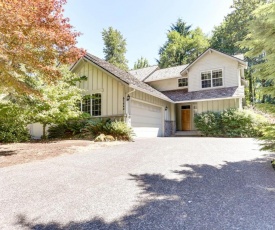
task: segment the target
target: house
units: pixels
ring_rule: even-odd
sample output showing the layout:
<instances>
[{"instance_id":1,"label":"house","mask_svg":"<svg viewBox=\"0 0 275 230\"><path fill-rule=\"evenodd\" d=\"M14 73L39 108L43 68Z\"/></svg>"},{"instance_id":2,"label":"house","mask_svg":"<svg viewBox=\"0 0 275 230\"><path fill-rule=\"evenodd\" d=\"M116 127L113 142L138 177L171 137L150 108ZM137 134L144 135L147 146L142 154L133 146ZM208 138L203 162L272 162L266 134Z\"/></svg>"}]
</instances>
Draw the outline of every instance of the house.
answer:
<instances>
[{"instance_id":1,"label":"house","mask_svg":"<svg viewBox=\"0 0 275 230\"><path fill-rule=\"evenodd\" d=\"M242 80L244 77L244 69L247 68L247 63L243 61L241 56L231 56L212 49L208 49L193 62L187 65L178 66L164 69L160 69L156 66L126 72L116 67L111 64L88 53L74 64L70 69L84 79L78 86L85 90L85 94L93 97L84 97L81 106L82 111L90 113L94 117L108 117L123 120L132 126L137 137L145 137L168 136L173 135L175 131L181 131L196 130L194 123L194 114L206 111L220 111L230 108L242 108L242 98L244 98L244 88Z\"/></svg>"}]
</instances>

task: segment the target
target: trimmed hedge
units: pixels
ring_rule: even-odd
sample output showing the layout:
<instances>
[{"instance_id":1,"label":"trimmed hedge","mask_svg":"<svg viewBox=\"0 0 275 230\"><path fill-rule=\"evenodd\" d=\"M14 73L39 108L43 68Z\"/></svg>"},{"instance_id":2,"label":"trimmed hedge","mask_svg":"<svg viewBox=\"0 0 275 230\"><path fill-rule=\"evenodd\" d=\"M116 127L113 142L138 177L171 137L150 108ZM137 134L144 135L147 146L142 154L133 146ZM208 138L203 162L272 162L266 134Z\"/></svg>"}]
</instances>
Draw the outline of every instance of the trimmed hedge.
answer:
<instances>
[{"instance_id":1,"label":"trimmed hedge","mask_svg":"<svg viewBox=\"0 0 275 230\"><path fill-rule=\"evenodd\" d=\"M230 109L220 112L204 112L200 114L196 114L194 120L197 128L204 136L223 137L257 137L262 136L262 127L266 125L266 121L263 117L248 110L243 110Z\"/></svg>"}]
</instances>

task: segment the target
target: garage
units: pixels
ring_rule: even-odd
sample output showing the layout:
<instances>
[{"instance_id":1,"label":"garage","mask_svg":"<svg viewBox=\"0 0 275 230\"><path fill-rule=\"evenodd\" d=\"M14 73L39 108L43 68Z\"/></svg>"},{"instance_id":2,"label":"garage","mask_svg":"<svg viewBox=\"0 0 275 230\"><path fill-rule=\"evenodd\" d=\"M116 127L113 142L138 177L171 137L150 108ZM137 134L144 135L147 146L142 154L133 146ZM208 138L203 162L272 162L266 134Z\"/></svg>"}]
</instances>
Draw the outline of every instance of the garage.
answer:
<instances>
[{"instance_id":1,"label":"garage","mask_svg":"<svg viewBox=\"0 0 275 230\"><path fill-rule=\"evenodd\" d=\"M133 100L131 102L130 112L131 116L131 126L133 127L136 137L156 137L163 136L163 112L161 107L156 106Z\"/></svg>"}]
</instances>

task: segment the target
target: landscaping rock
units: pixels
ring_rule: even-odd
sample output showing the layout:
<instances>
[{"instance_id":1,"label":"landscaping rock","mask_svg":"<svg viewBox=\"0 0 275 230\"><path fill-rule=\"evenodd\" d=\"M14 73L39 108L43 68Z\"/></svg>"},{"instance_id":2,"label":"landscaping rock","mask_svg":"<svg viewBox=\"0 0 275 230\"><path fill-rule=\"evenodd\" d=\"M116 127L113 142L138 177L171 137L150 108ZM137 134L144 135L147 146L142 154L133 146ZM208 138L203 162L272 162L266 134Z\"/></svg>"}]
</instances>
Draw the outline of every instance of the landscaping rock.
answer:
<instances>
[{"instance_id":1,"label":"landscaping rock","mask_svg":"<svg viewBox=\"0 0 275 230\"><path fill-rule=\"evenodd\" d=\"M105 142L115 141L115 138L113 136L109 135L100 134L100 135L96 137L94 141L97 142L102 142L107 141Z\"/></svg>"}]
</instances>

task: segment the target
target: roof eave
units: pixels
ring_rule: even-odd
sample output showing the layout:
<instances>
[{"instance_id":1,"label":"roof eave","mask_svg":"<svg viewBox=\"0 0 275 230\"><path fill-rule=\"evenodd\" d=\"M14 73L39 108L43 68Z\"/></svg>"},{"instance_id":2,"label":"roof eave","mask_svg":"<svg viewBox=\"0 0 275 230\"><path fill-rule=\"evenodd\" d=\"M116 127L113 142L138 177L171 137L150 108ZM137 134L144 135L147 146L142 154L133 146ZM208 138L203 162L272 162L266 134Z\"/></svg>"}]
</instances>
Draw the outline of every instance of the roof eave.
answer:
<instances>
[{"instance_id":1,"label":"roof eave","mask_svg":"<svg viewBox=\"0 0 275 230\"><path fill-rule=\"evenodd\" d=\"M130 87L134 89L138 90L145 93L158 98L169 102L174 103L174 101L170 99L166 96L164 94L164 97L159 96L151 92L141 88L135 85L131 84L129 84L129 88Z\"/></svg>"},{"instance_id":2,"label":"roof eave","mask_svg":"<svg viewBox=\"0 0 275 230\"><path fill-rule=\"evenodd\" d=\"M178 101L174 101L175 104L184 103L197 102L206 101L221 100L232 99L243 98L246 96L231 96L233 97L228 97L214 98L204 99L192 100Z\"/></svg>"}]
</instances>

